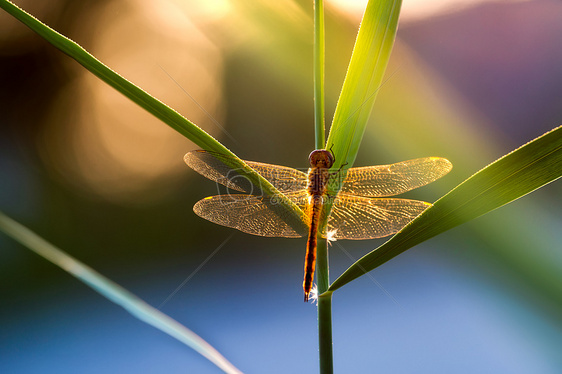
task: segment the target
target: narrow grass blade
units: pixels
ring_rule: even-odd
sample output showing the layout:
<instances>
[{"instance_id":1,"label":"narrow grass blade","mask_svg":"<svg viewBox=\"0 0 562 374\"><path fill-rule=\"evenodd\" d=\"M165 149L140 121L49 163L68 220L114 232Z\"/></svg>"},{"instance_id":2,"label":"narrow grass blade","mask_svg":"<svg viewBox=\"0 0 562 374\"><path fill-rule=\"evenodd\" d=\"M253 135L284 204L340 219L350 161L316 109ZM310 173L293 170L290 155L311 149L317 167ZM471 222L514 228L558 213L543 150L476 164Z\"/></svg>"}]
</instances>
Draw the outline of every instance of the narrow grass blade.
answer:
<instances>
[{"instance_id":1,"label":"narrow grass blade","mask_svg":"<svg viewBox=\"0 0 562 374\"><path fill-rule=\"evenodd\" d=\"M255 172L227 148L211 136L176 111L127 80L98 60L78 44L47 26L34 17L7 0L0 0L0 7L24 24L55 47L75 60L99 78L190 140L203 149L230 156L230 166L241 171L255 186L260 186L264 193L277 196L282 200L282 206L287 208L288 212L298 218L305 216L302 210L273 187L270 183Z\"/></svg>"},{"instance_id":2,"label":"narrow grass blade","mask_svg":"<svg viewBox=\"0 0 562 374\"><path fill-rule=\"evenodd\" d=\"M201 354L225 372L230 373L242 373L235 367L215 349L200 337L178 322L143 301L125 289L74 258L65 253L20 224L0 212L0 230L31 250L69 273L111 301L121 306L135 317L175 338Z\"/></svg>"},{"instance_id":3,"label":"narrow grass blade","mask_svg":"<svg viewBox=\"0 0 562 374\"><path fill-rule=\"evenodd\" d=\"M327 143L327 149L332 149L336 159L333 170L337 170L344 165L348 168L353 166L376 95L381 86L395 38L402 0L370 0L365 11L354 47L351 59L335 112Z\"/></svg>"},{"instance_id":4,"label":"narrow grass blade","mask_svg":"<svg viewBox=\"0 0 562 374\"><path fill-rule=\"evenodd\" d=\"M562 125L499 159L478 172L452 190L388 241L353 264L330 286L329 291L333 291L370 271L417 244L519 198L562 176Z\"/></svg>"}]
</instances>

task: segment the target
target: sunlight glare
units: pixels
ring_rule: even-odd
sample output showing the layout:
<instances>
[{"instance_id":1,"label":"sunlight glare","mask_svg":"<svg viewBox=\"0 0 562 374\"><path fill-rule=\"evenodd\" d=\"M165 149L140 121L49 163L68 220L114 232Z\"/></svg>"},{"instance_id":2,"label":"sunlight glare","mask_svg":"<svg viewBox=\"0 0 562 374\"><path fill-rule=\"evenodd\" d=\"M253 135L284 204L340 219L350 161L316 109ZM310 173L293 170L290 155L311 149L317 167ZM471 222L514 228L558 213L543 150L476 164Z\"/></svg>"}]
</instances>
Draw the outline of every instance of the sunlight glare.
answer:
<instances>
[{"instance_id":1,"label":"sunlight glare","mask_svg":"<svg viewBox=\"0 0 562 374\"><path fill-rule=\"evenodd\" d=\"M318 300L318 289L316 285L317 284L314 284L310 292L309 297L309 301L313 304L317 304Z\"/></svg>"},{"instance_id":2,"label":"sunlight glare","mask_svg":"<svg viewBox=\"0 0 562 374\"><path fill-rule=\"evenodd\" d=\"M337 231L337 229L333 229L335 230L331 230L326 233L326 238L329 246L332 242L336 242L337 241L336 237Z\"/></svg>"},{"instance_id":3,"label":"sunlight glare","mask_svg":"<svg viewBox=\"0 0 562 374\"><path fill-rule=\"evenodd\" d=\"M530 0L403 0L402 8L400 18L410 20L424 18L435 16L443 13L447 13L455 10L473 6L487 2L512 2L512 3ZM362 16L368 2L368 0L328 0L328 2L340 11L351 18L359 20Z\"/></svg>"},{"instance_id":4,"label":"sunlight glare","mask_svg":"<svg viewBox=\"0 0 562 374\"><path fill-rule=\"evenodd\" d=\"M204 1L194 0L172 0L179 8L183 9L186 15L192 19L204 22L217 21L226 17L234 10L234 7L230 0L208 0Z\"/></svg>"}]
</instances>

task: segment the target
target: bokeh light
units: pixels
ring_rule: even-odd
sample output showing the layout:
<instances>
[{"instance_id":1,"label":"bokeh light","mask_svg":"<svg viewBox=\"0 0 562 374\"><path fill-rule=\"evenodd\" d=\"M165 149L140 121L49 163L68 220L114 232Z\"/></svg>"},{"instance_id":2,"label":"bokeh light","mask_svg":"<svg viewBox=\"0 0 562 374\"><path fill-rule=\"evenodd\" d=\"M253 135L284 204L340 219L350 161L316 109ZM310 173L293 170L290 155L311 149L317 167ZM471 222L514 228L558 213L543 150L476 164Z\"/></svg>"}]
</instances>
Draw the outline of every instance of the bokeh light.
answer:
<instances>
[{"instance_id":1,"label":"bokeh light","mask_svg":"<svg viewBox=\"0 0 562 374\"><path fill-rule=\"evenodd\" d=\"M458 12L464 9L474 7L484 3L508 3L521 2L530 0L402 0L402 6L401 19L407 21L432 17L442 14ZM357 19L361 18L369 0L326 0L344 14Z\"/></svg>"},{"instance_id":2,"label":"bokeh light","mask_svg":"<svg viewBox=\"0 0 562 374\"><path fill-rule=\"evenodd\" d=\"M68 68L73 76L48 113L48 124L40 140L41 153L47 164L53 165L59 177L79 188L83 188L112 200L131 203L147 202L170 192L178 173L178 157L192 146L149 114L135 105L128 99L88 73L82 67L74 65ZM89 33L96 37L88 42L90 50L108 65L158 98L186 115L194 122L200 124L214 135L219 131L198 106L205 108L222 122L220 82L222 73L222 58L219 49L199 28L178 5L171 2L157 3L149 2L111 2L88 13L84 23L90 26L86 35L74 35L79 40L88 38ZM200 22L207 22L202 18L207 14L212 14L213 8L207 8L196 14Z\"/></svg>"}]
</instances>

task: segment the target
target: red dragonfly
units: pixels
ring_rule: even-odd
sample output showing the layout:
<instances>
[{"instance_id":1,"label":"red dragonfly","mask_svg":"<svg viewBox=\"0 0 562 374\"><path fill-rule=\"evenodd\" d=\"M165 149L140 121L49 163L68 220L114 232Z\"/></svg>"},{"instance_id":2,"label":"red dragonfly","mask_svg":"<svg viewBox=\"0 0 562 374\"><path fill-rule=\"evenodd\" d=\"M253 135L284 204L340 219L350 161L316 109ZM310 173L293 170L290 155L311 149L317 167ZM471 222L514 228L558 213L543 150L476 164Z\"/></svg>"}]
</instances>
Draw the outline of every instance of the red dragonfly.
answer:
<instances>
[{"instance_id":1,"label":"red dragonfly","mask_svg":"<svg viewBox=\"0 0 562 374\"><path fill-rule=\"evenodd\" d=\"M426 202L399 198L387 198L425 185L434 181L451 171L452 164L444 158L428 157L405 161L394 164L352 168L334 173L328 172L334 162L332 152L325 150L314 150L309 157L310 167L307 173L288 167L248 161L244 162L267 180L305 213L304 217L287 214L287 210L279 204L279 197L263 194L259 186L255 186L240 172L228 166L229 156L200 150L186 153L184 160L190 167L202 175L231 189L249 194L226 194L208 197L197 202L194 206L194 212L201 217L217 224L237 229L246 233L268 237L281 237L294 238L308 236L303 286L305 303L308 299L312 287L316 256L316 241L320 219L324 218L322 209L327 198L331 199L332 209L327 220L326 230L320 233L324 238L359 240L380 238L397 232L432 204ZM328 183L341 183L340 192L335 196L327 196Z\"/></svg>"}]
</instances>

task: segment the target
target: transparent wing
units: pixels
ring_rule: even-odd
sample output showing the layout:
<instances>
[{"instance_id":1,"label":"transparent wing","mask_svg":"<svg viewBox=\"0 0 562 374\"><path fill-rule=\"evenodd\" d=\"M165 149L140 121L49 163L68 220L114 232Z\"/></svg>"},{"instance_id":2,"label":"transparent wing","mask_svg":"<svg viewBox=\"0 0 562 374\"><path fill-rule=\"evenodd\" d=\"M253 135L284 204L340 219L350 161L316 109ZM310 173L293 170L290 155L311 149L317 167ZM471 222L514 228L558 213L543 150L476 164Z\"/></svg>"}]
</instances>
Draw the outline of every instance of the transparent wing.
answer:
<instances>
[{"instance_id":1,"label":"transparent wing","mask_svg":"<svg viewBox=\"0 0 562 374\"><path fill-rule=\"evenodd\" d=\"M260 190L258 185L258 189L239 171L228 166L231 157L218 153L199 150L187 153L184 157L185 163L194 170L209 179L219 183L231 189L243 192L251 193ZM307 184L307 175L301 171L288 167L256 162L244 161L253 169L266 179L280 191L284 193L302 190L306 188Z\"/></svg>"},{"instance_id":2,"label":"transparent wing","mask_svg":"<svg viewBox=\"0 0 562 374\"><path fill-rule=\"evenodd\" d=\"M286 193L307 189L307 174L293 168L282 166L256 162L250 161L245 161L251 168L255 170L277 188L281 192Z\"/></svg>"},{"instance_id":3,"label":"transparent wing","mask_svg":"<svg viewBox=\"0 0 562 374\"><path fill-rule=\"evenodd\" d=\"M280 200L274 197L237 194L226 194L208 197L196 203L193 209L197 215L214 223L224 226L237 229L243 232L255 235L269 237L281 237L294 238L308 235L308 228L305 217L299 220L288 214L280 204ZM306 190L299 193L285 195L304 210L308 201Z\"/></svg>"},{"instance_id":4,"label":"transparent wing","mask_svg":"<svg viewBox=\"0 0 562 374\"><path fill-rule=\"evenodd\" d=\"M343 193L362 196L375 197L393 196L425 185L434 181L448 173L452 169L452 165L447 159L435 157L429 157L405 161L389 165L382 165L366 167L351 168L348 171L341 190Z\"/></svg>"},{"instance_id":5,"label":"transparent wing","mask_svg":"<svg viewBox=\"0 0 562 374\"><path fill-rule=\"evenodd\" d=\"M377 238L387 236L397 232L432 204L415 200L391 198L371 198L349 195L341 193L335 199L332 211L327 224L327 232L335 231L335 239L347 239L360 240Z\"/></svg>"}]
</instances>

